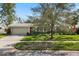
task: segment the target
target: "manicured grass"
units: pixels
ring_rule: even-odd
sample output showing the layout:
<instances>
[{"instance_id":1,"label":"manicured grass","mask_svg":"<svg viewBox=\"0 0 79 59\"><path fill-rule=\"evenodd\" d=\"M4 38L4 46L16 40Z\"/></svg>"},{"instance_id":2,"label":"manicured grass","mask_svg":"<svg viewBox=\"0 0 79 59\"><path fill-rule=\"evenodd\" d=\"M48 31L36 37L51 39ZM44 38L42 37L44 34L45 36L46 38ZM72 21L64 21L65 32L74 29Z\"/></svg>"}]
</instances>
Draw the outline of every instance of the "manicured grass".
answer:
<instances>
[{"instance_id":1,"label":"manicured grass","mask_svg":"<svg viewBox=\"0 0 79 59\"><path fill-rule=\"evenodd\" d=\"M15 47L16 49L23 50L73 50L71 51L75 50L73 51L79 51L79 42L65 42L61 41L63 42L21 42L16 44Z\"/></svg>"},{"instance_id":2,"label":"manicured grass","mask_svg":"<svg viewBox=\"0 0 79 59\"><path fill-rule=\"evenodd\" d=\"M38 35L26 36L21 40L26 42L23 42L21 42L16 44L15 47L16 49L25 50L73 50L77 51L78 50L79 52L79 42L63 42L66 41L79 41L79 35L56 35L52 36L55 38L51 39L50 40L50 36L45 34L46 35ZM43 42L30 42L31 41L43 41ZM48 41L51 40L54 42L45 42L44 41ZM29 41L27 42L25 41ZM57 41L59 42L56 42Z\"/></svg>"},{"instance_id":3,"label":"manicured grass","mask_svg":"<svg viewBox=\"0 0 79 59\"><path fill-rule=\"evenodd\" d=\"M8 35L0 34L0 38L2 38Z\"/></svg>"},{"instance_id":4,"label":"manicured grass","mask_svg":"<svg viewBox=\"0 0 79 59\"><path fill-rule=\"evenodd\" d=\"M61 41L59 40L64 41L79 41L79 35L55 35L54 38L54 40Z\"/></svg>"},{"instance_id":5,"label":"manicured grass","mask_svg":"<svg viewBox=\"0 0 79 59\"><path fill-rule=\"evenodd\" d=\"M26 36L21 40L24 41L46 41L50 40L55 41L79 41L79 35L54 35L54 38L52 39L51 40L49 35L35 35L37 36L33 35L35 36Z\"/></svg>"},{"instance_id":6,"label":"manicured grass","mask_svg":"<svg viewBox=\"0 0 79 59\"><path fill-rule=\"evenodd\" d=\"M34 35L32 36L26 36L21 40L24 41L47 41L49 37L48 35Z\"/></svg>"}]
</instances>

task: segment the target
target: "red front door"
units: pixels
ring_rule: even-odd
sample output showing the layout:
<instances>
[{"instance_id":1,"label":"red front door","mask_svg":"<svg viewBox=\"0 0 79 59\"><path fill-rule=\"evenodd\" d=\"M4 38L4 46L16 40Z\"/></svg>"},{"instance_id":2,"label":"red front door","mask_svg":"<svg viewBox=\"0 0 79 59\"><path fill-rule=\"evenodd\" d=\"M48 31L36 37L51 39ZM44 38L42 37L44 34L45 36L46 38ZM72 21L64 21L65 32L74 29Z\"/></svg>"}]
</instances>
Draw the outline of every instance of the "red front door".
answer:
<instances>
[{"instance_id":1,"label":"red front door","mask_svg":"<svg viewBox=\"0 0 79 59\"><path fill-rule=\"evenodd\" d=\"M72 25L72 31L74 34L77 30L75 25Z\"/></svg>"}]
</instances>

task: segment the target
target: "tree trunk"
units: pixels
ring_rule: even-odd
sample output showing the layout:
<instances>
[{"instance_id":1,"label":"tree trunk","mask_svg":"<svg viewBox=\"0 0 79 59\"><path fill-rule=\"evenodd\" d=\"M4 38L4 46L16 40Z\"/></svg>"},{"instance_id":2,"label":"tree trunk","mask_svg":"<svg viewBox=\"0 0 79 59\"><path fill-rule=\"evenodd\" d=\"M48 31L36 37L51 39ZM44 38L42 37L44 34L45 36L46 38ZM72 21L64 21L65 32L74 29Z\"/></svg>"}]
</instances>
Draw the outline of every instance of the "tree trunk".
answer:
<instances>
[{"instance_id":1,"label":"tree trunk","mask_svg":"<svg viewBox=\"0 0 79 59\"><path fill-rule=\"evenodd\" d=\"M51 27L51 39L53 39L53 28L54 24L52 22Z\"/></svg>"},{"instance_id":2,"label":"tree trunk","mask_svg":"<svg viewBox=\"0 0 79 59\"><path fill-rule=\"evenodd\" d=\"M49 18L52 20L51 23L51 39L55 38L53 37L54 31L53 32L54 27L54 23L55 21L53 20L56 20L56 6L54 9L53 16Z\"/></svg>"},{"instance_id":3,"label":"tree trunk","mask_svg":"<svg viewBox=\"0 0 79 59\"><path fill-rule=\"evenodd\" d=\"M53 30L51 28L51 39L53 39Z\"/></svg>"}]
</instances>

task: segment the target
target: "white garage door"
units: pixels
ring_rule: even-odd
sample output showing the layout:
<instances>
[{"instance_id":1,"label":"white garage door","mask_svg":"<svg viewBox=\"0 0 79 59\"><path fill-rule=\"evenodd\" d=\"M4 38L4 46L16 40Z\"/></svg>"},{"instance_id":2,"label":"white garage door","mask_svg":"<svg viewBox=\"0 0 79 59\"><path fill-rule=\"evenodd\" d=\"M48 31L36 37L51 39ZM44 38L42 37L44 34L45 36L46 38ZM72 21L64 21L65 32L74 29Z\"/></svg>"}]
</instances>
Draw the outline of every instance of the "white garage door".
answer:
<instances>
[{"instance_id":1,"label":"white garage door","mask_svg":"<svg viewBox=\"0 0 79 59\"><path fill-rule=\"evenodd\" d=\"M26 35L28 31L29 28L22 27L18 27L18 29L16 26L15 28L11 28L11 33L15 35L17 34L20 35Z\"/></svg>"}]
</instances>

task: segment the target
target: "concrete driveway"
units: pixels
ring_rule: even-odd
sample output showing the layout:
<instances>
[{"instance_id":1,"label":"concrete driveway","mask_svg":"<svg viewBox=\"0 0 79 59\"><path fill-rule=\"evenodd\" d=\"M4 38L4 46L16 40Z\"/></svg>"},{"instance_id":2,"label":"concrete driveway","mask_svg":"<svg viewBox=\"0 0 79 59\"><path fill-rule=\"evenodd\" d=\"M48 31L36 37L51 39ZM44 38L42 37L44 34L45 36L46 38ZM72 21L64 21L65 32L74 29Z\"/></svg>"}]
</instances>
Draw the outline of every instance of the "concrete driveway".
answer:
<instances>
[{"instance_id":1,"label":"concrete driveway","mask_svg":"<svg viewBox=\"0 0 79 59\"><path fill-rule=\"evenodd\" d=\"M13 48L13 45L16 43L20 42L20 41L24 36L12 35L11 36L7 36L3 38L0 39L0 49L3 48L1 49L6 48Z\"/></svg>"}]
</instances>

